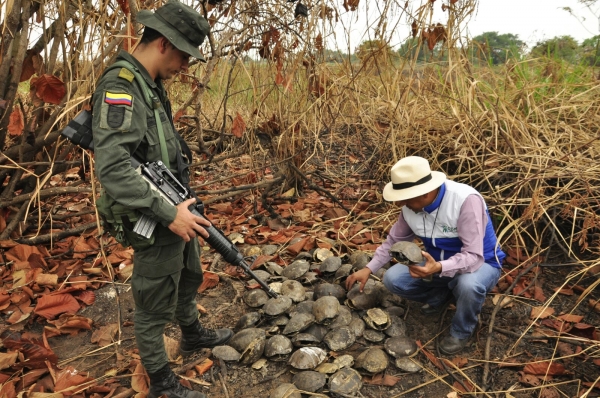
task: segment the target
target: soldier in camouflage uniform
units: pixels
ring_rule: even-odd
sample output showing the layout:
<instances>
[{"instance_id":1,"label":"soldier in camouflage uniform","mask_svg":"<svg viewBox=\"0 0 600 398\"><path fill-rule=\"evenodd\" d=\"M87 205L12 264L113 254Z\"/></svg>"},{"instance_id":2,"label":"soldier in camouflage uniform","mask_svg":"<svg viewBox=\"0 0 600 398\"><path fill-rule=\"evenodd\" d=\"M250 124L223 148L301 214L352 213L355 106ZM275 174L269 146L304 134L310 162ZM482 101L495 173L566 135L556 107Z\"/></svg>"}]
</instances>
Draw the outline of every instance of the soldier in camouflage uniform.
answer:
<instances>
[{"instance_id":1,"label":"soldier in camouflage uniform","mask_svg":"<svg viewBox=\"0 0 600 398\"><path fill-rule=\"evenodd\" d=\"M129 225L122 225L134 250L134 269L131 282L136 309L134 319L136 341L143 364L150 376L150 397L166 396L170 397L203 398L204 394L184 388L169 367L163 340L164 326L174 318L181 328L182 336L180 351L186 356L202 348L225 344L233 334L230 329L210 330L199 324L195 298L202 279L200 252L197 235L208 236L203 226L209 225L207 221L192 214L188 209L195 199L189 200L175 207L164 200L129 165L132 154L142 161L162 160L183 183L189 182L188 164L192 154L173 127L171 108L161 81L187 69L190 56L205 61L198 49L209 31L209 24L198 12L179 2L170 2L153 12L145 10L138 13L137 21L146 27L138 46L132 54L121 52L116 61L127 61L127 67L110 67L99 81L93 97L93 129L97 175L104 188L103 199L115 214L119 212L124 220L134 220L141 213L154 217L158 222L151 241L137 240ZM160 130L156 124L161 124L164 138L161 146ZM153 98L152 105L147 100L149 92Z\"/></svg>"}]
</instances>

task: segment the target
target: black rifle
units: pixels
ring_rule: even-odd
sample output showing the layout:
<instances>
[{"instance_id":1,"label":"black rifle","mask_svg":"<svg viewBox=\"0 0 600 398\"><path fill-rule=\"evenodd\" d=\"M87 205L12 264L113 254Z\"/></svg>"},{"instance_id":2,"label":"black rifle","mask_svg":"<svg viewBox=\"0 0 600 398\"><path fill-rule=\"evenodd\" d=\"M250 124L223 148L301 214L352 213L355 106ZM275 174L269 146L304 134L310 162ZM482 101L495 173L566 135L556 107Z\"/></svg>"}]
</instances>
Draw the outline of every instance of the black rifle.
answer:
<instances>
[{"instance_id":1,"label":"black rifle","mask_svg":"<svg viewBox=\"0 0 600 398\"><path fill-rule=\"evenodd\" d=\"M130 163L150 185L167 201L175 206L187 200L195 197L170 171L161 161L151 162L141 162L133 156ZM275 298L279 296L273 290L253 272L236 246L217 228L204 216L204 204L196 198L197 202L189 207L190 212L209 221L210 226L203 226L210 236L203 239L222 256L225 261L240 268L263 288L269 296ZM87 111L81 111L60 133L74 143L85 149L93 150L93 140L91 126L92 114ZM147 238L151 236L158 222L151 217L143 214L133 227L135 232Z\"/></svg>"}]
</instances>

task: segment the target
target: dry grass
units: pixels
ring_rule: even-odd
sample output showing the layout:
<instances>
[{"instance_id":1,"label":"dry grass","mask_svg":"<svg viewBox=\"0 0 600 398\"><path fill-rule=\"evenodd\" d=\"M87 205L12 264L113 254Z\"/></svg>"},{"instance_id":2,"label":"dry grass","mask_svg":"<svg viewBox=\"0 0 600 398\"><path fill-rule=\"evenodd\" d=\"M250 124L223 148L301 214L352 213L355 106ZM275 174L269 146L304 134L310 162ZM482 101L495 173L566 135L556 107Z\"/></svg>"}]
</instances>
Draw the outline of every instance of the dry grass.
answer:
<instances>
[{"instance_id":1,"label":"dry grass","mask_svg":"<svg viewBox=\"0 0 600 398\"><path fill-rule=\"evenodd\" d=\"M256 163L267 163L287 174L286 163L290 158L299 169L310 170L316 164L330 171L343 184L358 176L386 183L390 166L403 156L418 155L428 158L434 169L443 170L454 179L475 186L486 197L502 246L522 249L526 256L556 254L584 266L570 274L565 283L573 283L599 262L593 258L600 252L599 190L600 168L598 164L600 116L599 85L593 70L544 59L525 59L494 68L476 67L459 51L459 29L478 6L475 0L464 0L447 21L449 62L418 64L412 60L390 61L385 57L372 56L363 64L321 63L315 42L331 19L319 16L315 7L303 27L299 49L287 52L281 66L282 84L276 84L277 69L275 63L231 61L245 42L261 43L261 29L240 29L240 23L254 24L254 1L240 2L236 11L246 19L223 16L215 28L209 64L191 70L203 87L193 92L194 83L171 83L170 95L177 107L192 101L186 112L200 123L190 123L186 133L191 142L197 138L196 126L229 134L233 118L239 113L248 126L243 140L225 139L225 152L244 147ZM47 73L60 75L69 85L63 107L46 105L55 129L43 128L44 119L36 120L33 104L21 105L39 136L61 127L73 116L93 89L93 82L114 53L117 36L106 27L121 26L122 16L111 2L100 2L86 20L78 18L71 27L72 44L59 34L62 48L76 48L79 52L57 60ZM409 10L387 0L378 26L393 26L408 15L424 27L429 22L431 1ZM386 229L394 219L395 209L363 221L371 229ZM337 160L348 155L361 159L352 170L329 169L327 160ZM268 6L272 12L261 24L281 23L279 16L289 12L284 3ZM291 31L281 31L288 48L299 30L299 22L293 22ZM58 7L44 11L53 18L55 13L72 18L72 14ZM579 306L598 285L598 281L579 297ZM107 58L97 57L98 48L107 48ZM48 156L53 162L59 151L55 146ZM349 217L342 227L353 224ZM220 38L230 46L224 50ZM40 175L39 182L51 175ZM552 305L553 295L545 305Z\"/></svg>"}]
</instances>

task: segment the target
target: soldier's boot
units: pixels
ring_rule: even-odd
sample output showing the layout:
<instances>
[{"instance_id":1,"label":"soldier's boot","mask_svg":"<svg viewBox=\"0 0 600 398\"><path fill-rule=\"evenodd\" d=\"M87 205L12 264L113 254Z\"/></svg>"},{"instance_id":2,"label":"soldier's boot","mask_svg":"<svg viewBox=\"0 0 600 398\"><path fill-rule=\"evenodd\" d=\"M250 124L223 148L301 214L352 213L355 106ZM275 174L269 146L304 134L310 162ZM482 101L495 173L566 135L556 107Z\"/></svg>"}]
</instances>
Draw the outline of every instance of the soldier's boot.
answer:
<instances>
[{"instance_id":1,"label":"soldier's boot","mask_svg":"<svg viewBox=\"0 0 600 398\"><path fill-rule=\"evenodd\" d=\"M188 326L180 325L182 333L182 336L180 344L180 353L184 356L190 355L203 348L210 348L227 343L233 335L233 330L225 328L215 330L203 327L197 319L193 324Z\"/></svg>"},{"instance_id":2,"label":"soldier's boot","mask_svg":"<svg viewBox=\"0 0 600 398\"><path fill-rule=\"evenodd\" d=\"M148 373L150 380L150 388L147 397L150 398L157 398L165 395L168 398L207 398L207 396L200 392L188 389L181 384L174 373L171 369L168 364L155 373Z\"/></svg>"}]
</instances>

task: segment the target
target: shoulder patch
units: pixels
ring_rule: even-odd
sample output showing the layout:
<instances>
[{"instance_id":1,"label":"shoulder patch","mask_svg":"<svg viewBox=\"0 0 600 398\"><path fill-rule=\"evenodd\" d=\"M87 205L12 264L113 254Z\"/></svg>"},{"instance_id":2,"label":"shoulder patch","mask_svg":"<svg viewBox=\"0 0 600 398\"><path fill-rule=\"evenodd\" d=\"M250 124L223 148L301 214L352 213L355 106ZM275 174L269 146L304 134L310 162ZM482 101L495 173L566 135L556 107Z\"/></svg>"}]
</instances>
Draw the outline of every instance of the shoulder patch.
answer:
<instances>
[{"instance_id":1,"label":"shoulder patch","mask_svg":"<svg viewBox=\"0 0 600 398\"><path fill-rule=\"evenodd\" d=\"M135 77L133 73L129 70L126 68L121 68L120 73L119 71L118 77L122 78L130 82L132 82L133 81Z\"/></svg>"},{"instance_id":2,"label":"shoulder patch","mask_svg":"<svg viewBox=\"0 0 600 398\"><path fill-rule=\"evenodd\" d=\"M128 94L124 93L113 93L108 91L107 90L105 94L105 98L104 102L110 105L121 105L132 106L132 96Z\"/></svg>"}]
</instances>

